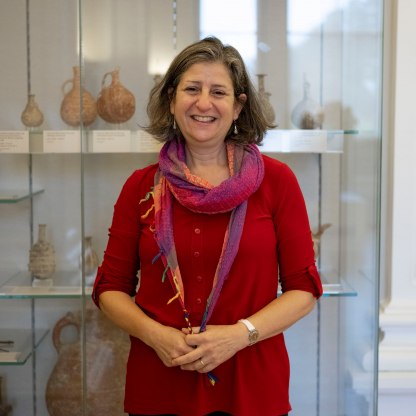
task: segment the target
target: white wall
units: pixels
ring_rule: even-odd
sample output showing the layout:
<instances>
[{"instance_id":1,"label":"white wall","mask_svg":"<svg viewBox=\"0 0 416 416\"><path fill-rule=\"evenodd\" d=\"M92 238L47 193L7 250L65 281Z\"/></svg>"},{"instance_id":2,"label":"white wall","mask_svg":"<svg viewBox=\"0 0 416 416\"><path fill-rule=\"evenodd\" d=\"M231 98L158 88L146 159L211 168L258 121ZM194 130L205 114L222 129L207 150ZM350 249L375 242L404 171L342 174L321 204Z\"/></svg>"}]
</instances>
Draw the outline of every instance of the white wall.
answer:
<instances>
[{"instance_id":1,"label":"white wall","mask_svg":"<svg viewBox=\"0 0 416 416\"><path fill-rule=\"evenodd\" d=\"M382 269L384 273L380 319L380 326L383 336L379 351L379 416L388 416L398 414L404 416L413 415L416 407L416 217L416 165L414 161L416 150L415 98L416 94L416 27L413 20L416 15L416 3L412 0L393 0L386 3L391 13L387 21L387 32L390 36L386 58L392 67L386 72L385 123L385 154L384 179L385 187L383 225L383 246Z\"/></svg>"}]
</instances>

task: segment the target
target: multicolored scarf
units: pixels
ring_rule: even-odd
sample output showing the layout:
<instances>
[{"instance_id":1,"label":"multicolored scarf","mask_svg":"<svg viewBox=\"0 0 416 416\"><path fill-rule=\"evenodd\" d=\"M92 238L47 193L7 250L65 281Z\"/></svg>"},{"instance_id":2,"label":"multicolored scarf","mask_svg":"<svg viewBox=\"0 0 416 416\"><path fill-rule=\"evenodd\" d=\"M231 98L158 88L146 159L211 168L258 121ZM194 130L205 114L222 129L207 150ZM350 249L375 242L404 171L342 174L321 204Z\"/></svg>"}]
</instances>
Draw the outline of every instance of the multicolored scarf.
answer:
<instances>
[{"instance_id":1,"label":"multicolored scarf","mask_svg":"<svg viewBox=\"0 0 416 416\"><path fill-rule=\"evenodd\" d=\"M209 214L214 214L232 211L228 226L226 230L221 253L214 277L212 290L208 298L205 311L200 326L200 332L204 331L214 309L238 250L245 219L248 198L259 188L264 176L264 166L262 158L257 146L253 145L239 146L227 142L226 147L230 177L217 186L212 185L203 179L191 173L186 164L185 146L183 141L172 137L161 149L159 159L159 169L155 176L153 193L155 212L155 237L161 252L154 260L161 257L165 268L163 279L168 276L176 295L168 303L178 299L183 310L185 320L190 331L193 331L185 304L185 292L176 253L173 232L172 197L176 198L183 206L194 212Z\"/></svg>"}]
</instances>

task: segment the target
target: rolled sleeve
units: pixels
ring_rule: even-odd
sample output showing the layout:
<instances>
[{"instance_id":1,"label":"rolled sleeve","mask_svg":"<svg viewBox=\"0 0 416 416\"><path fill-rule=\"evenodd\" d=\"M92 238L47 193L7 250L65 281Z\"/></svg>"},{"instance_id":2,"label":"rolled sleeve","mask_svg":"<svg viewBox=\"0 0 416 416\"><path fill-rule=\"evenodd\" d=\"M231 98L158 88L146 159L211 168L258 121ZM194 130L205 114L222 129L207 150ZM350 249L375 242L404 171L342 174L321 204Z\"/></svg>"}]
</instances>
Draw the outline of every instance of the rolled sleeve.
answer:
<instances>
[{"instance_id":1,"label":"rolled sleeve","mask_svg":"<svg viewBox=\"0 0 416 416\"><path fill-rule=\"evenodd\" d=\"M139 250L141 218L140 199L153 182L153 171L145 170L137 170L127 180L123 187L115 205L113 215L112 224L109 230L107 246L104 255L103 261L97 272L92 294L92 298L96 305L99 306L99 298L102 293L106 291L120 291L128 294L134 296L138 282L138 272L140 268Z\"/></svg>"},{"instance_id":2,"label":"rolled sleeve","mask_svg":"<svg viewBox=\"0 0 416 416\"><path fill-rule=\"evenodd\" d=\"M297 273L292 274L288 276L284 276L281 280L282 287L282 291L285 292L292 290L299 290L306 291L310 293L317 299L321 297L323 293L322 283L317 269L315 264L308 265L308 267Z\"/></svg>"}]
</instances>

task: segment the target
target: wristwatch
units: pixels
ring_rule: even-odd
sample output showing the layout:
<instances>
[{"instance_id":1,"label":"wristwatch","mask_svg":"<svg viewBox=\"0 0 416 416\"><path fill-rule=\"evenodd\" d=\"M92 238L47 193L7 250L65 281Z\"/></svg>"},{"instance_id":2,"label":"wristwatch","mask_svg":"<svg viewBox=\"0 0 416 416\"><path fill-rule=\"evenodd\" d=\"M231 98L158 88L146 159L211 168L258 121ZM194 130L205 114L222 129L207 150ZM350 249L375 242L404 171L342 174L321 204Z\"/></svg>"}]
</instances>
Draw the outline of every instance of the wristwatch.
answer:
<instances>
[{"instance_id":1,"label":"wristwatch","mask_svg":"<svg viewBox=\"0 0 416 416\"><path fill-rule=\"evenodd\" d=\"M245 319L241 319L237 322L240 322L244 324L248 330L249 331L248 335L249 345L250 346L256 343L259 337L259 333L258 331L252 324L249 320Z\"/></svg>"}]
</instances>

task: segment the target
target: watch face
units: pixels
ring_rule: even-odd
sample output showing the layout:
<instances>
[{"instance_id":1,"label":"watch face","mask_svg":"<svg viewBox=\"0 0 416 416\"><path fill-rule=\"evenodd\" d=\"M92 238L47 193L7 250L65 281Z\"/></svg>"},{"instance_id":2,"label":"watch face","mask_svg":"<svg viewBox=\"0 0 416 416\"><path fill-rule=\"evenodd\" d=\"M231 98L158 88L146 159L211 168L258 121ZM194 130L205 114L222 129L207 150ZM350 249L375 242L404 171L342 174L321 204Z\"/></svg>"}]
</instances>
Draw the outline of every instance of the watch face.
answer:
<instances>
[{"instance_id":1,"label":"watch face","mask_svg":"<svg viewBox=\"0 0 416 416\"><path fill-rule=\"evenodd\" d=\"M249 332L249 339L250 345L255 343L258 339L259 335L259 332L257 330L253 330Z\"/></svg>"}]
</instances>

